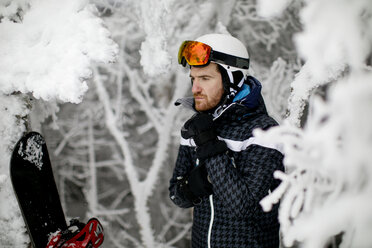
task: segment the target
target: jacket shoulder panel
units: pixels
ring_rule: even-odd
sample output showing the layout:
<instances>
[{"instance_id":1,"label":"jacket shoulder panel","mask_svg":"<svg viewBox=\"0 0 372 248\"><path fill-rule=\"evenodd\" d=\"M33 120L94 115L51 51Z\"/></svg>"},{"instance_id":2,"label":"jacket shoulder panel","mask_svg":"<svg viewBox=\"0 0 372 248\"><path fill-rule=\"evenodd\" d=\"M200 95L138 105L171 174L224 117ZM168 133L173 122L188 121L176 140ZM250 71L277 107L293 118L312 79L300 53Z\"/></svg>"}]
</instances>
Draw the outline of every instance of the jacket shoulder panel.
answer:
<instances>
[{"instance_id":1,"label":"jacket shoulder panel","mask_svg":"<svg viewBox=\"0 0 372 248\"><path fill-rule=\"evenodd\" d=\"M279 125L274 119L269 116L265 114L259 114L259 115L244 117L231 121L232 122L222 120L221 122L217 123L217 127L216 129L219 136L229 139L239 141L243 141L248 139L252 137L252 133L254 129L259 128L265 130L269 129L271 127Z\"/></svg>"}]
</instances>

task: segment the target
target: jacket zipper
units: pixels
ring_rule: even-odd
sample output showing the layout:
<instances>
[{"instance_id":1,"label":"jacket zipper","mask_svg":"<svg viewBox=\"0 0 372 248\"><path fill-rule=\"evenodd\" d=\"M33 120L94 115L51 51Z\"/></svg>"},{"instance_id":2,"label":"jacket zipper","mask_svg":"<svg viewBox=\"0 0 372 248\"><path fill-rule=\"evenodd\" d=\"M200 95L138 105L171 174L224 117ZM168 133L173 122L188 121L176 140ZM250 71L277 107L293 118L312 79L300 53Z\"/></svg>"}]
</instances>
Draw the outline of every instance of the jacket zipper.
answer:
<instances>
[{"instance_id":1,"label":"jacket zipper","mask_svg":"<svg viewBox=\"0 0 372 248\"><path fill-rule=\"evenodd\" d=\"M211 217L209 226L208 235L208 248L211 248L211 236L212 228L214 220L214 210L213 201L213 197L212 193L209 197L211 210Z\"/></svg>"}]
</instances>

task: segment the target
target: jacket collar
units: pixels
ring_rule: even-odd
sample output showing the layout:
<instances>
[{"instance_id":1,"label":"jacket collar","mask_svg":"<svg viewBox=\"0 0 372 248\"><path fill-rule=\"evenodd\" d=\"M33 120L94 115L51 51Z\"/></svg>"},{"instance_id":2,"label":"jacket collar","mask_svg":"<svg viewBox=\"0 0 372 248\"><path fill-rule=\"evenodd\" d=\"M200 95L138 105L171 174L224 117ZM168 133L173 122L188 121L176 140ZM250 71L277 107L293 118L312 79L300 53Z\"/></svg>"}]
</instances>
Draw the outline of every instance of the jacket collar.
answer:
<instances>
[{"instance_id":1,"label":"jacket collar","mask_svg":"<svg viewBox=\"0 0 372 248\"><path fill-rule=\"evenodd\" d=\"M260 82L256 78L249 76L244 84L246 84L238 94L237 94L232 103L226 106L221 106L216 109L213 114L214 119L220 118L225 113L230 112L235 109L241 109L238 112L244 115L263 113L267 113L265 105L261 93L262 86ZM179 99L175 102L176 107L182 105L182 106L195 112L199 112L195 109L194 98L192 97L187 97Z\"/></svg>"}]
</instances>

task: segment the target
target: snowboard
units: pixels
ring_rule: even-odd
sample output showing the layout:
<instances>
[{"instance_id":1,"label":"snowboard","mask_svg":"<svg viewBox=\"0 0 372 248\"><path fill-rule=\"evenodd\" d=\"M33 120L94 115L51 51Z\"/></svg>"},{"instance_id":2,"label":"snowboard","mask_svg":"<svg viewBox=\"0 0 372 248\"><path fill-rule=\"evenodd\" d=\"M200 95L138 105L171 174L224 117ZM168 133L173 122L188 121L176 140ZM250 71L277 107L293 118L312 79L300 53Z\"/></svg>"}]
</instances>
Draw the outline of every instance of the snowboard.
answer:
<instances>
[{"instance_id":1,"label":"snowboard","mask_svg":"<svg viewBox=\"0 0 372 248\"><path fill-rule=\"evenodd\" d=\"M13 187L25 222L30 236L33 247L38 248L45 248L48 242L49 235L59 230L63 230L67 229L67 225L54 178L46 143L42 135L36 132L30 132L23 136L17 143L12 154L10 164L10 174Z\"/></svg>"}]
</instances>

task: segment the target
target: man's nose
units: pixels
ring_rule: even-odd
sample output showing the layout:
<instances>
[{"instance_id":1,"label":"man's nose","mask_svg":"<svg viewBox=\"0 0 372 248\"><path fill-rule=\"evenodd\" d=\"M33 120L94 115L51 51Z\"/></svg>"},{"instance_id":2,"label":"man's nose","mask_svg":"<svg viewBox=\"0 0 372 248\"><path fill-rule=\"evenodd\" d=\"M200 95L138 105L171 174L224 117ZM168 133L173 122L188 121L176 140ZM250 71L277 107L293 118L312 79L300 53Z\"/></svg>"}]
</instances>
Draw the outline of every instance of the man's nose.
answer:
<instances>
[{"instance_id":1,"label":"man's nose","mask_svg":"<svg viewBox=\"0 0 372 248\"><path fill-rule=\"evenodd\" d=\"M194 79L192 86L192 92L193 94L201 92L201 90L202 90L198 81L199 80Z\"/></svg>"}]
</instances>

